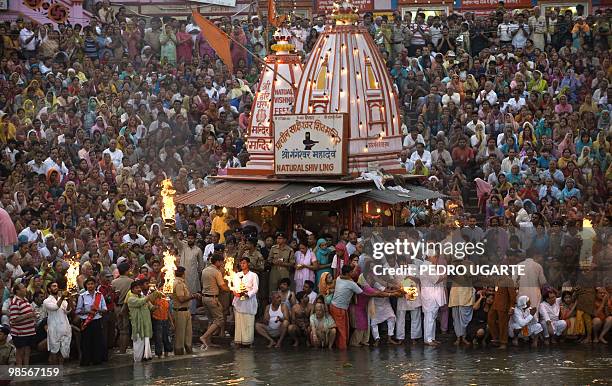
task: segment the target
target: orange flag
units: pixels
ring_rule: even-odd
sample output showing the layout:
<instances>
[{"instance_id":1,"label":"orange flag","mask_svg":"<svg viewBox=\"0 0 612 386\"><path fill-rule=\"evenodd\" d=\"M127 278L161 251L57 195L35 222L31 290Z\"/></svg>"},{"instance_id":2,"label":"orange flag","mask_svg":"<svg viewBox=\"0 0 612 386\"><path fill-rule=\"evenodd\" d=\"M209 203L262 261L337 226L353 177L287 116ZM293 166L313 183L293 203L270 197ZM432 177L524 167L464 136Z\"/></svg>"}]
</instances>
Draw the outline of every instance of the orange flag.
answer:
<instances>
[{"instance_id":1,"label":"orange flag","mask_svg":"<svg viewBox=\"0 0 612 386\"><path fill-rule=\"evenodd\" d=\"M208 43L214 50L219 57L228 67L230 72L233 72L233 65L230 48L230 37L211 22L196 11L193 11L192 15L195 23L199 26L202 33Z\"/></svg>"},{"instance_id":2,"label":"orange flag","mask_svg":"<svg viewBox=\"0 0 612 386\"><path fill-rule=\"evenodd\" d=\"M277 15L274 0L268 0L268 20L270 24L271 25L275 27L279 27L284 20L286 19L286 15L278 16Z\"/></svg>"}]
</instances>

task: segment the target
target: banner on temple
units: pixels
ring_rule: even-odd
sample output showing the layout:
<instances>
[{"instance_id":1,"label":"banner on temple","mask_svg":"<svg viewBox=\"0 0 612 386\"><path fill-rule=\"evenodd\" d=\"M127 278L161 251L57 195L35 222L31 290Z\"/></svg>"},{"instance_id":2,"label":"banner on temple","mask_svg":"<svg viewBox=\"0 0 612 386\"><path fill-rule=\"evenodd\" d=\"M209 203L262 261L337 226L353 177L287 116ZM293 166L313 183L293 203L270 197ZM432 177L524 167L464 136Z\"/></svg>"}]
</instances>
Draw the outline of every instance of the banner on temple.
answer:
<instances>
[{"instance_id":1,"label":"banner on temple","mask_svg":"<svg viewBox=\"0 0 612 386\"><path fill-rule=\"evenodd\" d=\"M346 114L311 114L307 115L297 114L295 115L282 115L274 116L274 144L275 174L282 175L341 175L346 173L347 157L347 145Z\"/></svg>"},{"instance_id":2,"label":"banner on temple","mask_svg":"<svg viewBox=\"0 0 612 386\"><path fill-rule=\"evenodd\" d=\"M372 11L375 9L374 4L375 0L353 0L351 3L352 6L357 7L360 14L367 11ZM316 5L316 9L319 14L331 14L334 8L334 0L317 0Z\"/></svg>"}]
</instances>

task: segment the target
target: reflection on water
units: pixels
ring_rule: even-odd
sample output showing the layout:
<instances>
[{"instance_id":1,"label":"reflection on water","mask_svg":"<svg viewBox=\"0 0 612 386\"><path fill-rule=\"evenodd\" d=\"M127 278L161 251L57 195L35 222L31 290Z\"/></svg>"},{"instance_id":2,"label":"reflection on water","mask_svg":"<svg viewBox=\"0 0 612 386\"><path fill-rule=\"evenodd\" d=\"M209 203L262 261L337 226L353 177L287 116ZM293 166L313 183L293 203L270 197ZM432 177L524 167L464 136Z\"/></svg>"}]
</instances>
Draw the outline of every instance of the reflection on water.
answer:
<instances>
[{"instance_id":1,"label":"reflection on water","mask_svg":"<svg viewBox=\"0 0 612 386\"><path fill-rule=\"evenodd\" d=\"M277 350L260 348L254 349L231 350L215 356L192 358L117 368L111 371L103 370L84 373L68 377L63 384L85 384L89 386L105 384L120 385L222 385L255 384L288 385L307 384L417 384L422 385L459 384L463 385L478 384L526 384L545 385L553 383L566 385L597 384L609 384L612 373L612 357L608 348L599 346L564 346L532 350L525 347L505 351L494 349L467 349L451 347L431 348L416 347L365 349L344 352L319 350L291 349Z\"/></svg>"}]
</instances>

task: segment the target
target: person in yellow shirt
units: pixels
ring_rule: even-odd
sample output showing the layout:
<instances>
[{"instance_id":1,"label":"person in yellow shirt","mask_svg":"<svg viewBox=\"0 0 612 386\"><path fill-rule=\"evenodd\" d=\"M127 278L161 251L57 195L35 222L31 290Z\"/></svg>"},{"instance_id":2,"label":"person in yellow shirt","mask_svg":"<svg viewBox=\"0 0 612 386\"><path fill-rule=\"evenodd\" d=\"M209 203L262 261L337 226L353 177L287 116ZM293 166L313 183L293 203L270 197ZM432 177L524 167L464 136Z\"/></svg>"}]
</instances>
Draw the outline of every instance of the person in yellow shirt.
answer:
<instances>
[{"instance_id":1,"label":"person in yellow shirt","mask_svg":"<svg viewBox=\"0 0 612 386\"><path fill-rule=\"evenodd\" d=\"M220 238L219 242L224 244L225 240L224 233L229 230L229 226L226 221L226 217L223 211L223 207L219 206L215 206L215 216L212 221L211 231L218 233Z\"/></svg>"}]
</instances>

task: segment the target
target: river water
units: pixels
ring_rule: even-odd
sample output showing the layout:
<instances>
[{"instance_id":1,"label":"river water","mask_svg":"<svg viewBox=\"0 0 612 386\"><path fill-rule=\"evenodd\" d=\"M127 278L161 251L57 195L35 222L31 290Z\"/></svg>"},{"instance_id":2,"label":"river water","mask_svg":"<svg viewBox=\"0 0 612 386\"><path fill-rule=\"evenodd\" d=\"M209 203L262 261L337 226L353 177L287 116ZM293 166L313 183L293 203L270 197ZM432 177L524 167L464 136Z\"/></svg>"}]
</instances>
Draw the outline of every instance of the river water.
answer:
<instances>
[{"instance_id":1,"label":"river water","mask_svg":"<svg viewBox=\"0 0 612 386\"><path fill-rule=\"evenodd\" d=\"M280 350L260 348L235 350L215 350L199 356L134 365L126 362L114 367L93 368L66 375L63 385L231 385L246 384L279 385L306 384L318 385L327 384L394 385L523 385L595 385L612 384L612 350L604 346L577 346L565 345L535 350L525 347L502 350L493 348L475 349L444 346L437 348L404 346L356 349L345 352L297 348L287 348Z\"/></svg>"}]
</instances>

